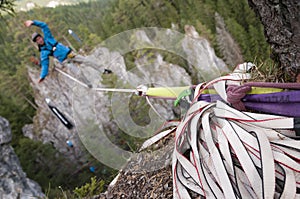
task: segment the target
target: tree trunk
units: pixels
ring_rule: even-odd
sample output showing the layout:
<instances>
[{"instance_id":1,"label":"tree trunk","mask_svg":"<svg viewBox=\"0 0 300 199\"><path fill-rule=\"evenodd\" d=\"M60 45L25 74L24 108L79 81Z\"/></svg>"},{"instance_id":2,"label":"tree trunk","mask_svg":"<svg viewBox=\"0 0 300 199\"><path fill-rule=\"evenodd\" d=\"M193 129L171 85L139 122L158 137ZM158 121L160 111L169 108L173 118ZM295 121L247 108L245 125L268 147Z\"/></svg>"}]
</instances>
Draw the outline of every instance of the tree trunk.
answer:
<instances>
[{"instance_id":1,"label":"tree trunk","mask_svg":"<svg viewBox=\"0 0 300 199\"><path fill-rule=\"evenodd\" d=\"M248 0L249 5L253 9L257 16L259 16L264 28L266 38L271 47L272 53L272 58L279 62L279 67L282 67L288 76L290 80L295 81L298 74L300 74L300 0Z\"/></svg>"}]
</instances>

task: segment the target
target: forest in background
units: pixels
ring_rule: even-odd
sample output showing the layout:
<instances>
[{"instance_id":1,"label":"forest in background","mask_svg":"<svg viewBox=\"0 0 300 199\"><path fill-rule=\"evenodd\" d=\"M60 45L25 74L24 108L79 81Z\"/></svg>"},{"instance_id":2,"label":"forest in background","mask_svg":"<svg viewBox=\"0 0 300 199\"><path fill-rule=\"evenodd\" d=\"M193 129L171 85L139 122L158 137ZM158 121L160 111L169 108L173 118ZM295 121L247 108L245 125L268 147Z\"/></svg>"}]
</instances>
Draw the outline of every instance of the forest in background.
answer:
<instances>
[{"instance_id":1,"label":"forest in background","mask_svg":"<svg viewBox=\"0 0 300 199\"><path fill-rule=\"evenodd\" d=\"M25 124L32 123L32 119L35 113L35 107L32 89L29 85L26 66L36 67L29 61L31 56L38 53L32 44L30 38L34 28L29 29L24 26L24 21L28 19L35 19L47 22L58 41L66 42L65 37L69 40L75 49L81 48L87 53L104 40L118 33L131 29L145 27L152 27L171 28L172 24L176 26L178 31L184 33L184 25L191 25L195 27L199 34L210 41L218 56L222 58L222 51L227 49L217 41L215 15L216 11L224 19L227 29L238 44L244 60L259 63L271 63L270 58L269 46L266 42L263 32L263 28L260 22L248 5L247 0L156 0L125 0L98 0L71 6L61 6L54 8L38 8L25 12L19 12L12 16L4 16L0 22L0 115L8 119L12 127L13 139L12 144L28 177L40 183L44 191L48 189L51 181L50 189L56 189L61 186L71 190L86 183L94 174L84 171L72 176L74 172L72 167L66 167L64 157L55 157L56 152L50 144L44 144L30 140L22 135L22 128ZM108 183L114 172L109 170L105 173L96 173L97 177ZM78 43L68 34L68 29L72 29L84 43ZM136 54L130 52L125 58L128 65L132 64ZM40 153L49 165L34 163ZM176 58L169 57L168 61L178 64Z\"/></svg>"}]
</instances>

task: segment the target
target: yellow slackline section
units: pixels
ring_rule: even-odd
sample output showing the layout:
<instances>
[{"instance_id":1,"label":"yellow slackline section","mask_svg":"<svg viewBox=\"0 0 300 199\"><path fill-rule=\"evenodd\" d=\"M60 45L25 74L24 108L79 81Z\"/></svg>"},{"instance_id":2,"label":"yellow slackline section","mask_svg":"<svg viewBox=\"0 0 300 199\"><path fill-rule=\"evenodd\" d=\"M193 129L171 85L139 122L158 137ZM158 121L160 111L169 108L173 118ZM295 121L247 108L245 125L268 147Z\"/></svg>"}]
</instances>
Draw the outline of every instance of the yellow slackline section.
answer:
<instances>
[{"instance_id":1,"label":"yellow slackline section","mask_svg":"<svg viewBox=\"0 0 300 199\"><path fill-rule=\"evenodd\" d=\"M251 91L247 92L247 94L265 94L272 93L281 92L285 89L276 88L272 88L258 87L253 87L252 86Z\"/></svg>"},{"instance_id":2,"label":"yellow slackline section","mask_svg":"<svg viewBox=\"0 0 300 199\"><path fill-rule=\"evenodd\" d=\"M186 90L190 88L189 86L184 86L186 87L164 87L148 88L147 92L146 93L147 96L152 97L168 98L175 99L179 96L179 94Z\"/></svg>"},{"instance_id":3,"label":"yellow slackline section","mask_svg":"<svg viewBox=\"0 0 300 199\"><path fill-rule=\"evenodd\" d=\"M187 86L183 87L162 87L148 88L147 92L146 90L146 95L150 97L157 97L166 98L175 99L184 91L191 88L189 87L191 86ZM283 90L284 89L274 88L254 87L252 87L251 91L247 92L247 94L264 94L271 93L282 92ZM204 94L216 94L216 91L213 89L206 89L201 93Z\"/></svg>"},{"instance_id":4,"label":"yellow slackline section","mask_svg":"<svg viewBox=\"0 0 300 199\"><path fill-rule=\"evenodd\" d=\"M190 89L191 86L184 86L182 87L162 87L148 88L145 94L150 97L155 97L171 99L177 99L184 92L186 92L186 94L191 94L187 92L186 91ZM265 94L270 93L281 92L285 89L275 88L256 87L252 87L250 91L246 93L249 94ZM135 89L125 89L105 88L93 88L93 90L102 91L124 92L132 92L132 93L136 91ZM80 84L85 87L89 88L89 86L61 70L57 68L54 69L57 70L57 71ZM215 90L213 89L206 89L202 91L202 94L217 94Z\"/></svg>"}]
</instances>

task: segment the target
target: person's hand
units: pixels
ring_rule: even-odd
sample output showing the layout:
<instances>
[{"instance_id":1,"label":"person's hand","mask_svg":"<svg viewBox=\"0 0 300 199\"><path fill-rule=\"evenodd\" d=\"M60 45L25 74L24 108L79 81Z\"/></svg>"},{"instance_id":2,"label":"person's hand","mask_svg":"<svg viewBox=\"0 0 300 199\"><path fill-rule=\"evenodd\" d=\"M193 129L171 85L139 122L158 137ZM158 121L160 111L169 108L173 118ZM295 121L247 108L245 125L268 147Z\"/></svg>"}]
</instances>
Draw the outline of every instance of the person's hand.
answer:
<instances>
[{"instance_id":1,"label":"person's hand","mask_svg":"<svg viewBox=\"0 0 300 199\"><path fill-rule=\"evenodd\" d=\"M39 83L40 83L46 78L40 78L38 82Z\"/></svg>"},{"instance_id":2,"label":"person's hand","mask_svg":"<svg viewBox=\"0 0 300 199\"><path fill-rule=\"evenodd\" d=\"M32 56L30 58L30 62L31 62L36 65L40 65L40 63L38 59L36 57Z\"/></svg>"},{"instance_id":3,"label":"person's hand","mask_svg":"<svg viewBox=\"0 0 300 199\"><path fill-rule=\"evenodd\" d=\"M30 27L33 23L33 21L31 20L26 20L28 21L24 21L26 22L24 23L26 27Z\"/></svg>"}]
</instances>

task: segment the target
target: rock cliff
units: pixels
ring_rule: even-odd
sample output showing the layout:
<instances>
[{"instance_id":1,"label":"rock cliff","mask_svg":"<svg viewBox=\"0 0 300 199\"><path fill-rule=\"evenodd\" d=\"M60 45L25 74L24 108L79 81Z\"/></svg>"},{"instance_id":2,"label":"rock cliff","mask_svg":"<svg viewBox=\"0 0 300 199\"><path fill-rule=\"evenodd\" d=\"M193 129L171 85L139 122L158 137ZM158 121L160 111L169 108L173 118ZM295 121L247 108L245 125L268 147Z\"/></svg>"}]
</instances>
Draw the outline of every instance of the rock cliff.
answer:
<instances>
[{"instance_id":1,"label":"rock cliff","mask_svg":"<svg viewBox=\"0 0 300 199\"><path fill-rule=\"evenodd\" d=\"M23 134L31 139L41 141L45 143L50 143L62 154L73 162L79 168L88 161L87 152L91 154L102 163L113 168L122 170L115 186L110 188L108 195L104 196L110 198L127 191L128 179L133 183L131 187L136 188L146 185L153 184L153 189L146 188L147 193L132 191L133 195L138 196L146 195L150 197L156 195L171 197L172 191L170 173L171 154L173 146L172 139L168 138L168 144L161 143L163 150L154 149L154 153L134 153L121 149L116 145L112 145L106 135L118 136L120 130L132 136L145 138L151 136L164 122L180 117L180 108L174 106L172 101L159 99L150 100L151 107L149 112L150 122L145 126L136 123L131 119L136 114L144 114L145 110L136 108L140 104L131 104L131 99L137 97L136 88L140 86L153 87L167 87L192 86L192 79L198 82L211 80L228 70L224 62L216 56L208 41L200 37L193 27L188 27L185 34L167 29L139 29L120 34L103 42L89 54L85 55L87 61L79 65L69 65L62 67L53 60L55 67L50 68L49 75L44 82L38 84L39 70L28 66L28 74L35 96L35 102L38 107L34 122L23 127ZM45 197L37 183L27 178L21 167L18 159L9 143L12 137L8 121L0 117L0 149L1 153L0 164L0 198L10 199L19 198ZM156 49L175 54L187 61L188 67L184 68L174 63L166 62L165 54L149 49ZM50 103L57 108L75 128L69 129L55 116L48 106L46 99L51 99ZM125 54L136 50L140 53L133 62L134 66L125 65ZM94 88L88 88L77 82L77 80L91 83ZM116 89L118 92L109 92L96 89ZM156 186L162 179L165 187ZM112 73L103 74L104 69L110 69ZM143 185L136 182L139 178L143 179ZM72 142L73 148L69 147ZM149 175L144 174L150 171Z\"/></svg>"},{"instance_id":2,"label":"rock cliff","mask_svg":"<svg viewBox=\"0 0 300 199\"><path fill-rule=\"evenodd\" d=\"M23 171L20 165L19 160L10 144L12 137L10 128L9 123L5 118L0 117L0 154L1 152L0 161L0 199L13 199L17 198L26 199L32 198L45 197L41 190L41 187L37 183L30 179L26 177L26 175Z\"/></svg>"},{"instance_id":3,"label":"rock cliff","mask_svg":"<svg viewBox=\"0 0 300 199\"><path fill-rule=\"evenodd\" d=\"M110 134L117 137L120 130L133 137L151 137L156 130L166 121L181 117L181 109L173 106L173 101L160 99L150 100L151 107L149 111L150 122L146 125L136 124L132 118L137 114L144 113L145 110L132 110L132 106L138 108L138 104L130 104L136 93L126 91L133 90L140 86L153 87L167 87L192 86L192 81L201 82L211 80L229 71L225 63L216 56L208 41L200 36L192 26L187 26L185 34L168 29L139 29L122 33L103 42L88 55L85 55L88 61L81 64L62 68L57 63L43 83L37 83L39 70L28 67L28 72L38 108L33 124L28 125L23 128L24 135L32 139L41 141L45 143L52 143L57 150L75 163L80 165L86 162L86 150L102 163L114 169L122 170L118 181L105 197L112 198L117 197L118 193L128 193L127 180L130 179L132 188L142 186L136 183L142 178L145 185L150 183L157 184L152 180L161 178L165 184L163 188L153 185L153 189L145 188L146 192L136 193L131 196L152 196L156 194L170 198L172 191L170 173L172 146L172 139L169 139L169 144L161 146L165 149L160 153L148 153L142 154L130 152L120 148L109 140ZM76 128L67 129L53 114L46 105L45 98L51 99L51 103L57 107ZM174 63L169 63L162 53L149 51L155 49L175 54L187 61L188 67L184 68ZM125 54L136 50L140 53L134 61L134 66L125 65ZM92 89L83 86L75 80L89 82L93 85ZM117 92L98 91L94 88L107 89L116 89ZM113 73L103 74L104 69L112 69ZM71 151L66 141L71 141L74 147ZM65 72L72 75L72 77L65 76ZM161 157L167 157L160 164ZM154 156L159 159L153 161ZM149 175L142 175L150 171ZM145 164L153 166L148 168ZM155 193L165 191L165 193Z\"/></svg>"},{"instance_id":4,"label":"rock cliff","mask_svg":"<svg viewBox=\"0 0 300 199\"><path fill-rule=\"evenodd\" d=\"M113 77L117 79L113 86L119 88L126 88L135 89L139 85L172 87L173 86L188 86L192 85L191 74L196 74L198 82L210 80L223 73L228 71L224 62L216 56L208 41L200 37L193 27L189 27L185 35L172 30L166 29L137 30L120 34L105 41L96 48L89 55L85 55L88 61L76 66L62 68L56 63L55 67L71 75L82 81L90 81L94 87L103 88L112 87L106 83L112 81ZM37 114L34 119L34 123L26 126L23 128L24 135L32 139L39 140L45 143L52 143L57 150L74 162L82 163L86 161L84 152L85 147L88 147L83 139L88 136L82 132L88 130L85 121L90 120L94 117L93 121L100 130L88 132L96 137L98 131L103 131L110 134L116 132L122 123L116 120L116 116L110 111L114 99L121 103L125 101L120 98L124 96L113 92L113 97L107 92L99 92L85 88L70 78L59 72L53 68L49 75L43 83L37 83L39 72L40 71L29 67L28 72L35 95L35 101L38 106ZM134 62L135 66L129 70L125 63L124 57L126 53L136 50L154 48L170 52L182 57L188 62L189 68L185 70L174 63L168 63L161 54L156 53L148 57L146 53L142 55ZM65 127L50 111L45 101L46 98L51 99L52 103L77 127L70 130ZM172 107L172 102L164 101L154 104L164 119L171 119L175 117L174 107ZM65 141L72 141L75 150L70 150ZM112 70L113 74L102 74L105 68ZM106 78L106 82L102 79ZM89 151L94 150L88 148Z\"/></svg>"}]
</instances>

